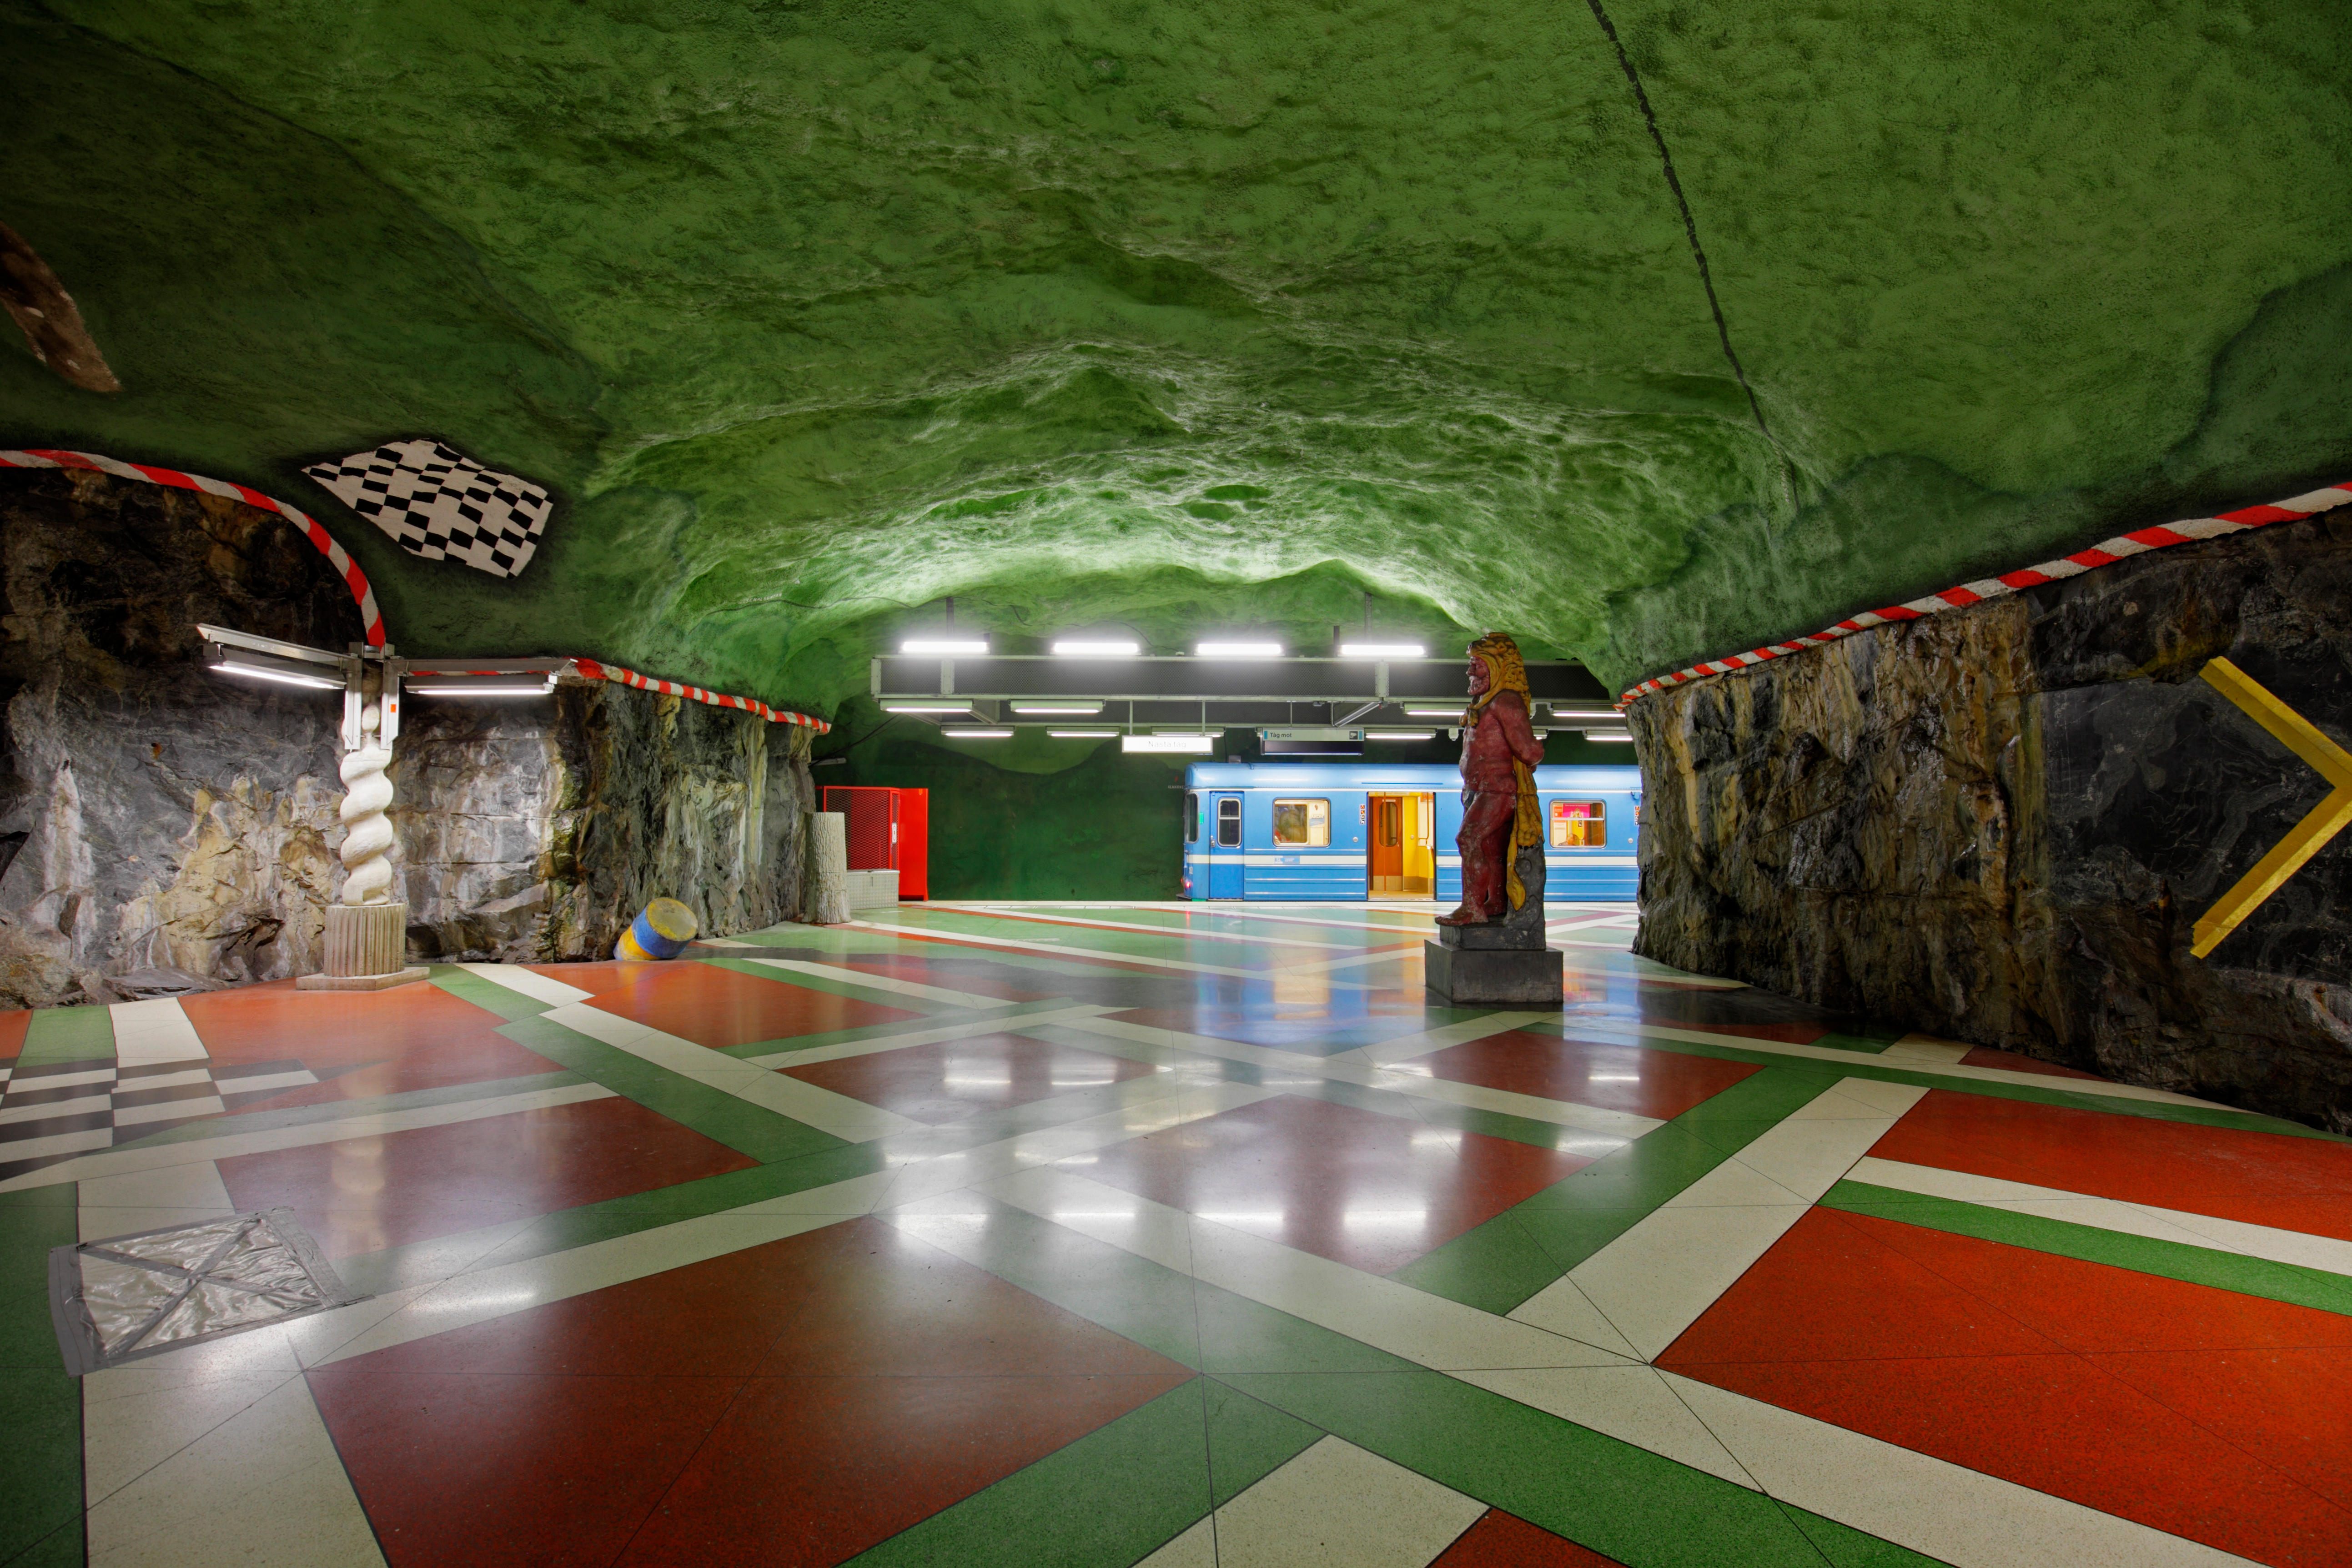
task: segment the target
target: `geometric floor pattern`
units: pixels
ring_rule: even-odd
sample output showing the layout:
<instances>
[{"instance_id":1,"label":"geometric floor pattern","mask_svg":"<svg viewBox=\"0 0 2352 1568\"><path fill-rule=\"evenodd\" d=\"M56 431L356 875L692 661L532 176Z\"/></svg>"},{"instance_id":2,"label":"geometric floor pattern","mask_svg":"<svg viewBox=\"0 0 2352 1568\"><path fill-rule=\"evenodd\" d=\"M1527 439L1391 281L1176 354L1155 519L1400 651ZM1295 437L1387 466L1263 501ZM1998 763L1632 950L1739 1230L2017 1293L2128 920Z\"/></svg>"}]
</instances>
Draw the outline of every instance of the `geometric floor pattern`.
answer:
<instances>
[{"instance_id":1,"label":"geometric floor pattern","mask_svg":"<svg viewBox=\"0 0 2352 1568\"><path fill-rule=\"evenodd\" d=\"M1422 986L1428 905L919 904L699 944L669 964L435 965L430 984L360 996L276 986L0 1018L0 1067L40 1136L0 1140L0 1563L675 1563L1446 1564L2352 1564L2352 1144L2287 1122L1873 1026L1633 957L1626 905L1553 905L1551 938L1569 956L1563 1011L1434 1006ZM50 1247L272 1208L289 1211L358 1301L71 1378L46 1308Z\"/></svg>"}]
</instances>

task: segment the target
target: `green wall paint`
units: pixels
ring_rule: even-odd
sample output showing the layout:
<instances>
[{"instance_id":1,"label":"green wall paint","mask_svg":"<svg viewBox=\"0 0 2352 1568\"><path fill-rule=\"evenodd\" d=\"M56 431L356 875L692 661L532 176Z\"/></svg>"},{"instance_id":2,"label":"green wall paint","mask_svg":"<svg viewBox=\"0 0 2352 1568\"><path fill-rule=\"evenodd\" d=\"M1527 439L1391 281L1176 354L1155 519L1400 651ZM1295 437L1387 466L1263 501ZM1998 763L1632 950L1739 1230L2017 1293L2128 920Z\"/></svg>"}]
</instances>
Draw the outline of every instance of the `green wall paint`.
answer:
<instances>
[{"instance_id":1,"label":"green wall paint","mask_svg":"<svg viewBox=\"0 0 2352 1568\"><path fill-rule=\"evenodd\" d=\"M2147 521L2284 494L2352 468L2352 15L2336 0L2100 0L2064 7L1987 0L1615 2L1610 9L1674 153L1731 335L1780 446L1763 438L1726 363L1677 210L1613 52L1581 6L1108 0L0 0L0 213L57 266L127 391L81 394L0 345L0 444L78 446L241 479L320 512L373 577L396 641L419 652L581 651L830 713L898 624L948 593L1017 637L1096 621L1146 623L1172 647L1198 616L1313 631L1362 586L1438 624L1508 626L1619 683ZM406 557L299 476L302 461L425 433L558 488L564 502L540 559L514 584Z\"/></svg>"}]
</instances>

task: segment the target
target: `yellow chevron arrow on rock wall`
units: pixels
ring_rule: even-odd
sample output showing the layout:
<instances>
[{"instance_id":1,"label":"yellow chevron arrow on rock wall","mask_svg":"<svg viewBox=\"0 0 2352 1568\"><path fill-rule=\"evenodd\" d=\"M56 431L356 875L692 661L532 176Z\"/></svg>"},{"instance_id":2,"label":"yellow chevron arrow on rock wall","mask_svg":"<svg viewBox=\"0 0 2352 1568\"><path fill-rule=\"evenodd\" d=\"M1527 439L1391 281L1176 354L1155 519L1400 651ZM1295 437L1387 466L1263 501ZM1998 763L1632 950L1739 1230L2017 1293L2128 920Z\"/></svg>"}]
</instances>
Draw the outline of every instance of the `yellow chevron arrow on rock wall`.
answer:
<instances>
[{"instance_id":1,"label":"yellow chevron arrow on rock wall","mask_svg":"<svg viewBox=\"0 0 2352 1568\"><path fill-rule=\"evenodd\" d=\"M2191 953L2204 958L2259 905L2352 821L2352 755L2226 659L2216 658L2202 669L2201 677L2324 776L2333 790L2194 924Z\"/></svg>"}]
</instances>

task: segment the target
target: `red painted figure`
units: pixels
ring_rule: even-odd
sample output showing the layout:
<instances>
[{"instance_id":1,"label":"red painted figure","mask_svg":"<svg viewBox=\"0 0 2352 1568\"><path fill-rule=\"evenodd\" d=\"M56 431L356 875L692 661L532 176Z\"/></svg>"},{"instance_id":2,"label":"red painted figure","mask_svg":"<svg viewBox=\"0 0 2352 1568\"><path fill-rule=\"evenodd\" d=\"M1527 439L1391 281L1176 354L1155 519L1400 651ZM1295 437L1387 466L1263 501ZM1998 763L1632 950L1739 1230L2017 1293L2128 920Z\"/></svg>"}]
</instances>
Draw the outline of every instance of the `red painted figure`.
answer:
<instances>
[{"instance_id":1,"label":"red painted figure","mask_svg":"<svg viewBox=\"0 0 2352 1568\"><path fill-rule=\"evenodd\" d=\"M1515 849L1515 831L1521 813L1522 767L1529 775L1543 757L1543 745L1533 733L1525 673L1514 641L1492 632L1470 648L1469 691L1475 700L1465 718L1461 762L1465 814L1457 842L1462 862L1463 902L1453 913L1438 918L1442 925L1482 924L1507 917L1512 912L1507 887Z\"/></svg>"}]
</instances>

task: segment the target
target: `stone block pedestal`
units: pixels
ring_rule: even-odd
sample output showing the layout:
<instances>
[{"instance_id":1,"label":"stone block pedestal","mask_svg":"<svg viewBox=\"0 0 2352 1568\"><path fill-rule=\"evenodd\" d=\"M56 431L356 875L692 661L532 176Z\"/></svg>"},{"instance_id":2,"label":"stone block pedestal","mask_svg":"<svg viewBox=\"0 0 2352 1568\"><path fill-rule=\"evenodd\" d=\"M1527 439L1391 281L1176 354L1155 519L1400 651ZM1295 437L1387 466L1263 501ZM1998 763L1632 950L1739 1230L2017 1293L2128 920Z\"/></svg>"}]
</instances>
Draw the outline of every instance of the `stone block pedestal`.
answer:
<instances>
[{"instance_id":1,"label":"stone block pedestal","mask_svg":"<svg viewBox=\"0 0 2352 1568\"><path fill-rule=\"evenodd\" d=\"M1564 956L1559 949L1454 947L1433 941L1424 942L1425 988L1450 1002L1461 1005L1561 1006L1564 995Z\"/></svg>"},{"instance_id":2,"label":"stone block pedestal","mask_svg":"<svg viewBox=\"0 0 2352 1568\"><path fill-rule=\"evenodd\" d=\"M405 965L408 906L404 902L372 905L329 905L325 911L325 972L297 978L297 989L306 991L374 991L429 979L429 968Z\"/></svg>"}]
</instances>

